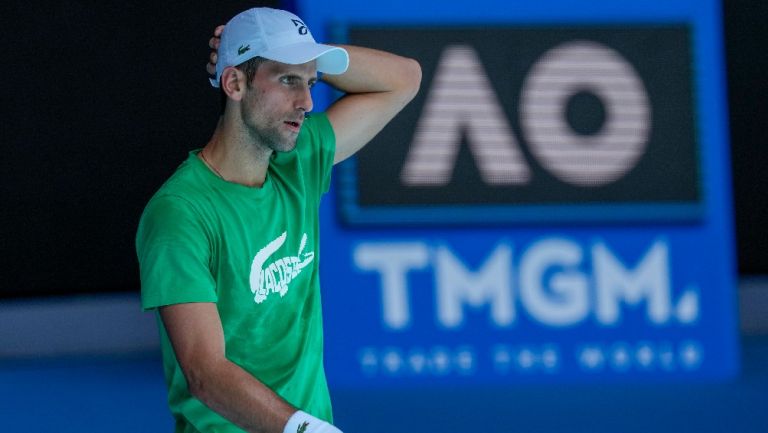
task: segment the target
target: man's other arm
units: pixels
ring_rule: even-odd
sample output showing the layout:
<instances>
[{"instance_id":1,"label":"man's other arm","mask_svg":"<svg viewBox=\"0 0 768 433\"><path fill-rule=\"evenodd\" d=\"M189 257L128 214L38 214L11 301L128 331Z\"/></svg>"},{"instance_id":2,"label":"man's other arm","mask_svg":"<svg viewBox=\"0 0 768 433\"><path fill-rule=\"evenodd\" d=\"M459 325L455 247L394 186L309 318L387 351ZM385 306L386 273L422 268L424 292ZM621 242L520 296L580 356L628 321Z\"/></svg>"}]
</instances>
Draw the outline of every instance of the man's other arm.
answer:
<instances>
[{"instance_id":1,"label":"man's other arm","mask_svg":"<svg viewBox=\"0 0 768 433\"><path fill-rule=\"evenodd\" d=\"M248 432L271 432L282 433L288 420L297 409L286 402L265 385L225 357L225 349L222 325L216 305L212 303L186 303L160 307L160 314L177 358L187 381L190 393L213 410Z\"/></svg>"}]
</instances>

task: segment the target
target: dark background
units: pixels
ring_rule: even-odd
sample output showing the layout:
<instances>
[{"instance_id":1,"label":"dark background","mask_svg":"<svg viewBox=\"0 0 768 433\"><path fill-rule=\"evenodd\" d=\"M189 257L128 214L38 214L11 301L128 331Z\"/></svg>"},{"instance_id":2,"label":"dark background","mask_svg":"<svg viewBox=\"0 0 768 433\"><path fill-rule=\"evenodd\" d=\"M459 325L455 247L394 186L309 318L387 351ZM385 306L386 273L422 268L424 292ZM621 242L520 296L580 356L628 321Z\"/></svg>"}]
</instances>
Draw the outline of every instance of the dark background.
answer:
<instances>
[{"instance_id":1,"label":"dark background","mask_svg":"<svg viewBox=\"0 0 768 433\"><path fill-rule=\"evenodd\" d=\"M137 291L139 286L133 239L140 214L147 200L192 148L203 147L214 127L219 108L217 92L207 83L204 65L208 54L207 41L213 28L244 8L278 3L246 1L211 2L181 1L122 3L65 0L3 4L4 30L2 101L0 176L0 243L3 249L0 276L0 298L119 291ZM768 153L761 128L766 118L767 81L764 77L768 3L758 0L725 0L724 17L739 272L743 275L768 274L768 196L762 171L768 166Z\"/></svg>"}]
</instances>

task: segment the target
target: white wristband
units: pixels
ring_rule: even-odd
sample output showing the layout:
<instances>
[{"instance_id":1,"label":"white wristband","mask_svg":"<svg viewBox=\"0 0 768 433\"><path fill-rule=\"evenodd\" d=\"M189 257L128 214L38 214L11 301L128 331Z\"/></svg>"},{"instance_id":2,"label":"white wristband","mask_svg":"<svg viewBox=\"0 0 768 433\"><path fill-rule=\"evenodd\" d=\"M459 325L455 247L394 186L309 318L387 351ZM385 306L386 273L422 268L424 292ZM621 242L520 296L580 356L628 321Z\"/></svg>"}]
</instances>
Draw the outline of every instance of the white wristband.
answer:
<instances>
[{"instance_id":1,"label":"white wristband","mask_svg":"<svg viewBox=\"0 0 768 433\"><path fill-rule=\"evenodd\" d=\"M289 419L282 433L343 433L338 428L309 414L302 411L296 411Z\"/></svg>"}]
</instances>

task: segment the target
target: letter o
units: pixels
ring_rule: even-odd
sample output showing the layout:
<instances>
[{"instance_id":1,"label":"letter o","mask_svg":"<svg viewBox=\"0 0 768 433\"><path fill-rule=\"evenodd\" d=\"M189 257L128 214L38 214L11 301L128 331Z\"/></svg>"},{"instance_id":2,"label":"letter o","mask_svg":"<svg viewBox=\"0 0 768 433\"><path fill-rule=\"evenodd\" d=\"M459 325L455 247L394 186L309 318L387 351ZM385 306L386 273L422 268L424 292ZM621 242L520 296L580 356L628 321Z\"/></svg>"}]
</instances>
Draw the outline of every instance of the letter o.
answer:
<instances>
[{"instance_id":1,"label":"letter o","mask_svg":"<svg viewBox=\"0 0 768 433\"><path fill-rule=\"evenodd\" d=\"M601 44L588 41L570 41L548 51L534 64L523 85L520 104L521 126L526 140L532 153L545 169L563 181L575 185L592 187L605 185L621 178L635 166L647 147L651 126L651 110L646 90L640 77L631 65L617 52ZM580 135L571 128L565 115L568 99L579 92L589 92L598 97L605 106L606 118L601 130L591 135Z\"/></svg>"}]
</instances>

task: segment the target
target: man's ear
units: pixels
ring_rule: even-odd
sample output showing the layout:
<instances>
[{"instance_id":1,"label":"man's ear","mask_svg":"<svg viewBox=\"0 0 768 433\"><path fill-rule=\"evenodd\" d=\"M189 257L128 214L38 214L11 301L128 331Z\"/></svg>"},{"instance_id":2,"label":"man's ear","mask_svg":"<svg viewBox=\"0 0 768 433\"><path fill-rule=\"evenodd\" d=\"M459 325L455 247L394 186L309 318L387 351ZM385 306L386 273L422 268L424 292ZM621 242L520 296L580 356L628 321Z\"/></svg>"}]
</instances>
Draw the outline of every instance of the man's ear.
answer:
<instances>
[{"instance_id":1,"label":"man's ear","mask_svg":"<svg viewBox=\"0 0 768 433\"><path fill-rule=\"evenodd\" d=\"M243 98L247 87L246 82L246 76L244 72L234 67L226 67L222 73L221 78L221 88L228 98L239 101Z\"/></svg>"}]
</instances>

